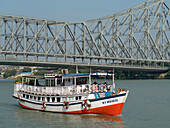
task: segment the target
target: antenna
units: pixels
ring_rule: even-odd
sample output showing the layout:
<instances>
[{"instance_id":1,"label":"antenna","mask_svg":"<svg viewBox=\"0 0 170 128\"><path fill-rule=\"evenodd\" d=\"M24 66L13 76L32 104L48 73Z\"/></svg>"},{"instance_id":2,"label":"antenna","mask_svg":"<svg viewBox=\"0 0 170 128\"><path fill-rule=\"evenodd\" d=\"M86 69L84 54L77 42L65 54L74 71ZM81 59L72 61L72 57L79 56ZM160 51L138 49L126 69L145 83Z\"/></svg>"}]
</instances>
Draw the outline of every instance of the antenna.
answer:
<instances>
[{"instance_id":1,"label":"antenna","mask_svg":"<svg viewBox=\"0 0 170 128\"><path fill-rule=\"evenodd\" d=\"M112 89L115 94L115 87L114 74L114 68L113 70L113 79L112 77L113 81L113 89Z\"/></svg>"},{"instance_id":2,"label":"antenna","mask_svg":"<svg viewBox=\"0 0 170 128\"><path fill-rule=\"evenodd\" d=\"M78 65L76 65L76 73L78 73Z\"/></svg>"}]
</instances>

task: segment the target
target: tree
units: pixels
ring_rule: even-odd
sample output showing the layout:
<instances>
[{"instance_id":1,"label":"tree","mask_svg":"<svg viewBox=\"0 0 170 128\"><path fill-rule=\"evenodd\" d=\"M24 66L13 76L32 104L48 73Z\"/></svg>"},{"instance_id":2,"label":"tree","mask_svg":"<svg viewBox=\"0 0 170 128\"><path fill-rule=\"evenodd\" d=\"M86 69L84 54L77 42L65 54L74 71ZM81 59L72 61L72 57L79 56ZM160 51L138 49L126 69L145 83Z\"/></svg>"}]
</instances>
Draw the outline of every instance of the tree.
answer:
<instances>
[{"instance_id":1,"label":"tree","mask_svg":"<svg viewBox=\"0 0 170 128\"><path fill-rule=\"evenodd\" d=\"M36 72L34 72L34 75L45 76L43 75L49 73L46 71L40 70Z\"/></svg>"},{"instance_id":2,"label":"tree","mask_svg":"<svg viewBox=\"0 0 170 128\"><path fill-rule=\"evenodd\" d=\"M10 70L7 70L3 75L4 78L10 77L16 75L17 71L14 69Z\"/></svg>"},{"instance_id":3,"label":"tree","mask_svg":"<svg viewBox=\"0 0 170 128\"><path fill-rule=\"evenodd\" d=\"M22 72L31 72L31 68L26 67L25 66L23 70L22 68Z\"/></svg>"}]
</instances>

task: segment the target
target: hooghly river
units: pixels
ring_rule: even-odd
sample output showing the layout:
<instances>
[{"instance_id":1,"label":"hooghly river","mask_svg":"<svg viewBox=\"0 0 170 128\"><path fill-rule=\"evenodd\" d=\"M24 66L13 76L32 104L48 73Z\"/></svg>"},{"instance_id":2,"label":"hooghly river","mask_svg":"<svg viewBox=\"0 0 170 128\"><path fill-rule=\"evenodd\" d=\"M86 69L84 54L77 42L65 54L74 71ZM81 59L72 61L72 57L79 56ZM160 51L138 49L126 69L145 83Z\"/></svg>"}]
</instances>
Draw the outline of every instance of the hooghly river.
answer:
<instances>
[{"instance_id":1,"label":"hooghly river","mask_svg":"<svg viewBox=\"0 0 170 128\"><path fill-rule=\"evenodd\" d=\"M17 103L16 99L12 99L13 89L13 80L0 80L0 128L67 128L125 128L170 128L170 80L116 80L116 88L125 88L130 90L129 95L123 109L122 115L116 116L91 115L84 115L64 114L44 112L29 110L21 108Z\"/></svg>"}]
</instances>

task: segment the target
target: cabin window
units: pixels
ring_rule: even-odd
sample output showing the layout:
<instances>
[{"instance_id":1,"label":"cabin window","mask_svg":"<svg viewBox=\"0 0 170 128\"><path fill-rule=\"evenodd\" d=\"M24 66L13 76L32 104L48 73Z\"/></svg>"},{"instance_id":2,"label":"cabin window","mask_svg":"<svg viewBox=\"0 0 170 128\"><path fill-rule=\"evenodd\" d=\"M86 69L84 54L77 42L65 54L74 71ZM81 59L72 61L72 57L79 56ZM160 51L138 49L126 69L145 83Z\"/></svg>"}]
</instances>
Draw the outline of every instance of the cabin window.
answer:
<instances>
[{"instance_id":1,"label":"cabin window","mask_svg":"<svg viewBox=\"0 0 170 128\"><path fill-rule=\"evenodd\" d=\"M79 96L79 100L81 100L81 96Z\"/></svg>"},{"instance_id":2,"label":"cabin window","mask_svg":"<svg viewBox=\"0 0 170 128\"><path fill-rule=\"evenodd\" d=\"M45 80L45 85L48 86L48 80L49 79Z\"/></svg>"},{"instance_id":3,"label":"cabin window","mask_svg":"<svg viewBox=\"0 0 170 128\"><path fill-rule=\"evenodd\" d=\"M55 85L55 80L53 79L51 79L51 87L54 87Z\"/></svg>"},{"instance_id":4,"label":"cabin window","mask_svg":"<svg viewBox=\"0 0 170 128\"><path fill-rule=\"evenodd\" d=\"M50 79L46 79L46 86L50 87L51 83Z\"/></svg>"},{"instance_id":5,"label":"cabin window","mask_svg":"<svg viewBox=\"0 0 170 128\"><path fill-rule=\"evenodd\" d=\"M57 97L57 102L60 102L60 97Z\"/></svg>"},{"instance_id":6,"label":"cabin window","mask_svg":"<svg viewBox=\"0 0 170 128\"><path fill-rule=\"evenodd\" d=\"M55 102L55 97L52 97L52 102Z\"/></svg>"},{"instance_id":7,"label":"cabin window","mask_svg":"<svg viewBox=\"0 0 170 128\"><path fill-rule=\"evenodd\" d=\"M57 78L57 85L60 85L62 81L62 79L61 78Z\"/></svg>"},{"instance_id":8,"label":"cabin window","mask_svg":"<svg viewBox=\"0 0 170 128\"><path fill-rule=\"evenodd\" d=\"M30 99L32 99L34 97L30 95Z\"/></svg>"},{"instance_id":9,"label":"cabin window","mask_svg":"<svg viewBox=\"0 0 170 128\"><path fill-rule=\"evenodd\" d=\"M63 97L62 100L65 101L66 101L66 97Z\"/></svg>"},{"instance_id":10,"label":"cabin window","mask_svg":"<svg viewBox=\"0 0 170 128\"><path fill-rule=\"evenodd\" d=\"M78 96L76 96L76 100L78 100Z\"/></svg>"},{"instance_id":11,"label":"cabin window","mask_svg":"<svg viewBox=\"0 0 170 128\"><path fill-rule=\"evenodd\" d=\"M38 101L40 101L41 97L38 97Z\"/></svg>"},{"instance_id":12,"label":"cabin window","mask_svg":"<svg viewBox=\"0 0 170 128\"><path fill-rule=\"evenodd\" d=\"M47 97L47 102L50 102L50 97Z\"/></svg>"},{"instance_id":13,"label":"cabin window","mask_svg":"<svg viewBox=\"0 0 170 128\"><path fill-rule=\"evenodd\" d=\"M29 99L29 95L26 95L26 99Z\"/></svg>"},{"instance_id":14,"label":"cabin window","mask_svg":"<svg viewBox=\"0 0 170 128\"><path fill-rule=\"evenodd\" d=\"M88 78L77 78L76 81L77 86L78 85L87 84L88 82Z\"/></svg>"},{"instance_id":15,"label":"cabin window","mask_svg":"<svg viewBox=\"0 0 170 128\"><path fill-rule=\"evenodd\" d=\"M76 100L81 100L81 96L76 96Z\"/></svg>"},{"instance_id":16,"label":"cabin window","mask_svg":"<svg viewBox=\"0 0 170 128\"><path fill-rule=\"evenodd\" d=\"M46 86L50 87L54 87L55 85L55 79L46 79L45 84Z\"/></svg>"},{"instance_id":17,"label":"cabin window","mask_svg":"<svg viewBox=\"0 0 170 128\"><path fill-rule=\"evenodd\" d=\"M34 100L36 100L36 96L34 96Z\"/></svg>"},{"instance_id":18,"label":"cabin window","mask_svg":"<svg viewBox=\"0 0 170 128\"><path fill-rule=\"evenodd\" d=\"M74 97L69 97L69 101L73 101L74 99Z\"/></svg>"},{"instance_id":19,"label":"cabin window","mask_svg":"<svg viewBox=\"0 0 170 128\"><path fill-rule=\"evenodd\" d=\"M44 97L42 97L42 101L44 101Z\"/></svg>"},{"instance_id":20,"label":"cabin window","mask_svg":"<svg viewBox=\"0 0 170 128\"><path fill-rule=\"evenodd\" d=\"M72 82L73 86L75 84L74 79L73 77Z\"/></svg>"},{"instance_id":21,"label":"cabin window","mask_svg":"<svg viewBox=\"0 0 170 128\"><path fill-rule=\"evenodd\" d=\"M25 94L23 94L24 99L25 98Z\"/></svg>"},{"instance_id":22,"label":"cabin window","mask_svg":"<svg viewBox=\"0 0 170 128\"><path fill-rule=\"evenodd\" d=\"M34 85L35 80L34 79L30 79L28 83L30 85Z\"/></svg>"}]
</instances>

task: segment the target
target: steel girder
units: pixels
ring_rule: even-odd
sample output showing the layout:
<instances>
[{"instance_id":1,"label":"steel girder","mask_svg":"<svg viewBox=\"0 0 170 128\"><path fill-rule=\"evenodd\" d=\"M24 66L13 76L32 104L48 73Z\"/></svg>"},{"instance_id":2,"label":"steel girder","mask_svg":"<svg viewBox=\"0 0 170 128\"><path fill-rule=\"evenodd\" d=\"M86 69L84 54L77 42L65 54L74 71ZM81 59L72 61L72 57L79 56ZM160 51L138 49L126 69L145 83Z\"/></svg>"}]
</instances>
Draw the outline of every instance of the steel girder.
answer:
<instances>
[{"instance_id":1,"label":"steel girder","mask_svg":"<svg viewBox=\"0 0 170 128\"><path fill-rule=\"evenodd\" d=\"M150 65L161 62L166 62L170 63L170 32L169 19L170 10L166 3L162 0L149 0L130 9L106 17L82 22L66 22L32 18L3 15L0 15L0 59L3 60L20 61L29 62L45 62L49 63L51 62L61 64L59 63L78 64L83 64L94 65L92 64L103 65L130 64L132 65L139 64Z\"/></svg>"}]
</instances>

